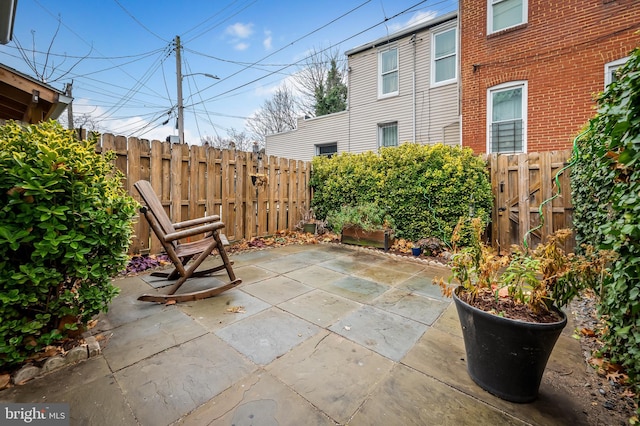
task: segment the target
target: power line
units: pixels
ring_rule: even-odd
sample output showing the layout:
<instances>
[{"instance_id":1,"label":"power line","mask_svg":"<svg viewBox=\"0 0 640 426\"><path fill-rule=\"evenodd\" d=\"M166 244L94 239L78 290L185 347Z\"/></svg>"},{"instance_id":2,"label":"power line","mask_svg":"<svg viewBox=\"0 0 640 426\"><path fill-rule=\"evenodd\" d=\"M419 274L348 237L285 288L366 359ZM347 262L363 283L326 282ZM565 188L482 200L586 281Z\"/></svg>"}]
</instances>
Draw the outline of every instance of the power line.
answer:
<instances>
[{"instance_id":1,"label":"power line","mask_svg":"<svg viewBox=\"0 0 640 426\"><path fill-rule=\"evenodd\" d=\"M183 49L188 52L212 59L222 62L228 63L241 66L247 66L258 70L267 71L257 67L252 67L256 63L249 62L237 61L226 59L220 58L215 56L190 49ZM290 67L296 64L290 63L266 63L260 63L259 65L262 67ZM346 59L339 59L338 62L346 62Z\"/></svg>"},{"instance_id":2,"label":"power line","mask_svg":"<svg viewBox=\"0 0 640 426\"><path fill-rule=\"evenodd\" d=\"M259 60L254 62L250 65L245 66L244 68L223 79L226 80L258 64L262 61L276 54L309 36L332 24L362 7L372 0L367 0L325 24L309 32L288 44L273 52ZM287 65L269 73L264 76L246 83L222 93L217 96L220 96L246 86L283 70L292 65ZM213 97L201 102L212 101L216 97ZM308 57L296 62L295 65L310 57L309 55ZM211 87L218 83L214 83L205 89L205 90Z\"/></svg>"},{"instance_id":3,"label":"power line","mask_svg":"<svg viewBox=\"0 0 640 426\"><path fill-rule=\"evenodd\" d=\"M168 44L168 40L164 39L163 38L152 31L147 27L140 21L130 12L117 0L114 0L115 3L129 16L142 28L152 35L164 42Z\"/></svg>"},{"instance_id":4,"label":"power line","mask_svg":"<svg viewBox=\"0 0 640 426\"><path fill-rule=\"evenodd\" d=\"M248 8L252 5L256 3L256 0L251 2L217 23L210 27L209 27L198 34L189 39L184 41L184 43L188 43L198 38L221 25L242 12ZM214 15L211 18L222 12L222 11ZM187 31L187 33L192 31L195 27L191 30ZM236 3L234 1L232 4ZM226 9L224 7L223 11Z\"/></svg>"},{"instance_id":5,"label":"power line","mask_svg":"<svg viewBox=\"0 0 640 426\"><path fill-rule=\"evenodd\" d=\"M412 10L418 6L428 1L429 0L423 0L398 13L389 18L385 17L385 19L359 32L323 49L315 53L320 53L333 48L374 28L387 22L388 21ZM221 93L213 97L207 99L201 102L207 102L234 91L247 86L270 76L294 65L296 65L312 57L312 54L290 65L284 66L263 76L257 78ZM277 51L280 51L292 45L299 40L307 36L305 35ZM240 72L244 71L245 68L227 77L226 79L238 74ZM356 9L369 2L368 1L356 7ZM346 14L331 21L330 23L334 22ZM271 54L262 59L266 59L274 54ZM319 30L317 29L312 31L309 35ZM199 103L195 103L189 106L197 105ZM258 61L254 63L255 65L261 61ZM327 24L320 28L327 27ZM351 13L351 11L346 13Z\"/></svg>"},{"instance_id":6,"label":"power line","mask_svg":"<svg viewBox=\"0 0 640 426\"><path fill-rule=\"evenodd\" d=\"M163 47L152 51L129 55L107 57L105 56L83 56L71 55L64 53L45 52L34 49L29 50L29 52L40 54L45 54L54 57L58 57L74 59L106 60L113 60L134 58L141 57L145 57L163 50ZM17 47L9 44L4 47L16 50L21 50Z\"/></svg>"},{"instance_id":7,"label":"power line","mask_svg":"<svg viewBox=\"0 0 640 426\"><path fill-rule=\"evenodd\" d=\"M60 16L56 17L54 14L41 4L39 0L33 0L34 2L55 19L59 21L62 26L63 26L73 34L80 40L89 46L93 49L92 44L88 43L85 39L78 34L70 27L64 23ZM119 66L114 64L121 71L126 75L136 82L136 86L142 79L137 79ZM96 49L97 54L98 53L104 57L107 57L103 53ZM127 100L126 97L131 91L123 98L123 102ZM149 89L153 92L155 90ZM105 115L103 114L100 118L101 118Z\"/></svg>"},{"instance_id":8,"label":"power line","mask_svg":"<svg viewBox=\"0 0 640 426\"><path fill-rule=\"evenodd\" d=\"M157 58L140 78L137 79L133 87L122 97L117 106L111 108L107 110L97 118L102 118L106 115L110 113L118 111L121 106L128 101L138 92L141 87L146 87L146 84L153 74L157 71L158 67L162 64L163 58Z\"/></svg>"}]
</instances>

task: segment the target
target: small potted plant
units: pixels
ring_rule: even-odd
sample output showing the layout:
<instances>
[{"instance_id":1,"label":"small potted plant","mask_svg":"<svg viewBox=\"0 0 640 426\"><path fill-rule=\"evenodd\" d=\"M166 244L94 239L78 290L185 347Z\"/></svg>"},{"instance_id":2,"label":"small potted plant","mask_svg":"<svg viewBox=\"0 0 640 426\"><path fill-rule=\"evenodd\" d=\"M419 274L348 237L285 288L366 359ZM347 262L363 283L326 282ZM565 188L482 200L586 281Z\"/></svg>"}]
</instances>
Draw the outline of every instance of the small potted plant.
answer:
<instances>
[{"instance_id":1,"label":"small potted plant","mask_svg":"<svg viewBox=\"0 0 640 426\"><path fill-rule=\"evenodd\" d=\"M311 209L301 209L301 215L302 217L298 224L297 223L296 229L306 233L319 234L323 234L325 230L326 225L326 221L322 220L316 218L314 211Z\"/></svg>"},{"instance_id":2,"label":"small potted plant","mask_svg":"<svg viewBox=\"0 0 640 426\"><path fill-rule=\"evenodd\" d=\"M340 210L330 212L327 216L327 222L332 228L334 232L341 234L341 242L347 244L352 244L370 247L382 248L387 252L393 243L393 220L384 210L374 203L364 203L353 206L347 205L342 206Z\"/></svg>"},{"instance_id":3,"label":"small potted plant","mask_svg":"<svg viewBox=\"0 0 640 426\"><path fill-rule=\"evenodd\" d=\"M481 219L473 219L471 225L474 231L469 246L455 253L452 260L452 275L447 283L442 279L434 281L442 287L444 295L453 296L462 328L465 346L468 374L479 386L500 398L515 402L530 402L536 398L543 372L554 345L567 322L566 315L560 310L587 287L598 291L607 272L607 266L614 257L614 252L596 251L589 247L584 247L584 254L566 253L562 246L572 231L558 230L534 250L525 250L515 247L510 256L499 256L481 242ZM451 286L451 281L457 281L457 287ZM458 226L452 239L455 243Z\"/></svg>"}]
</instances>

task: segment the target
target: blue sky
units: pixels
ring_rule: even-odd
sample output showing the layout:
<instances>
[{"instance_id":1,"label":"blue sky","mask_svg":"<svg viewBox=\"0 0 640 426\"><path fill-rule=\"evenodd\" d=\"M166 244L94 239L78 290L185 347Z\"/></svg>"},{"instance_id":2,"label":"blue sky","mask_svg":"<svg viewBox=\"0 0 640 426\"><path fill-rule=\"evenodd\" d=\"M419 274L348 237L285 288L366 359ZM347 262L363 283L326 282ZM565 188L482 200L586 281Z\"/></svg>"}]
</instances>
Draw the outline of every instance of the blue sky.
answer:
<instances>
[{"instance_id":1,"label":"blue sky","mask_svg":"<svg viewBox=\"0 0 640 426\"><path fill-rule=\"evenodd\" d=\"M246 118L253 114L284 80L290 79L311 49L336 48L343 52L426 18L437 16L456 9L458 2L449 0L291 1L229 0L145 1L123 0L19 0L13 41L0 47L0 62L32 76L37 76L21 55L21 49L41 74L45 74L49 84L61 90L73 80L74 113L91 114L103 130L121 135L163 140L169 135L176 135L176 61L173 49L175 36L180 36L182 44L182 74L209 73L221 78L217 81L198 74L183 78L183 94L185 109L185 138L188 143L198 143L204 136L226 136L228 128L244 131Z\"/></svg>"}]
</instances>

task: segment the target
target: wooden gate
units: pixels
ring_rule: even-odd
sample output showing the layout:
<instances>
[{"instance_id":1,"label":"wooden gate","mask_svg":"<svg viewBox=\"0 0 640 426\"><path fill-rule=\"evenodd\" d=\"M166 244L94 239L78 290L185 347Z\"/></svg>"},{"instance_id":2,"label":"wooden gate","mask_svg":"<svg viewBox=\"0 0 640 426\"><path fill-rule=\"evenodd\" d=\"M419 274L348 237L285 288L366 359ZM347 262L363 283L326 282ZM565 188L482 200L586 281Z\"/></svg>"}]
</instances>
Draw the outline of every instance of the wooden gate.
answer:
<instances>
[{"instance_id":1,"label":"wooden gate","mask_svg":"<svg viewBox=\"0 0 640 426\"><path fill-rule=\"evenodd\" d=\"M488 167L490 172L492 189L494 196L494 204L490 234L493 247L503 254L509 252L511 245L523 245L525 238L529 247L534 247L557 229L572 227L572 215L571 192L569 176L570 168L566 168L571 155L571 150L517 154L491 154L486 157ZM576 239L571 239L566 245L565 250L573 251Z\"/></svg>"}]
</instances>

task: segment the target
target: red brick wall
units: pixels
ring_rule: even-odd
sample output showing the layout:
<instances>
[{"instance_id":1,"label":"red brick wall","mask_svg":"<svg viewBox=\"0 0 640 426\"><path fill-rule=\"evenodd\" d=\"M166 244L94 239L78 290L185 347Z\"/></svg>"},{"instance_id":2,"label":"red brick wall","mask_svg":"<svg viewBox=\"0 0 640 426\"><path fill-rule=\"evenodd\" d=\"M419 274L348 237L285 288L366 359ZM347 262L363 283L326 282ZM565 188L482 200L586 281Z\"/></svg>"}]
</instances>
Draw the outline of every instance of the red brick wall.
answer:
<instances>
[{"instance_id":1,"label":"red brick wall","mask_svg":"<svg viewBox=\"0 0 640 426\"><path fill-rule=\"evenodd\" d=\"M486 151L486 118L487 88L510 81L528 80L528 109L527 152L546 151L570 148L574 137L595 111L594 95L604 89L604 64L625 57L640 43L640 0L528 0L528 24L487 36L487 0L460 0L459 5L461 32L461 106L463 125L463 144L478 153Z\"/></svg>"}]
</instances>

